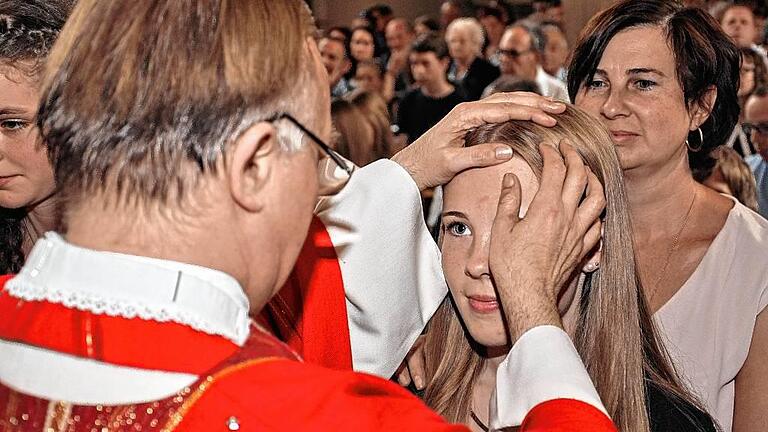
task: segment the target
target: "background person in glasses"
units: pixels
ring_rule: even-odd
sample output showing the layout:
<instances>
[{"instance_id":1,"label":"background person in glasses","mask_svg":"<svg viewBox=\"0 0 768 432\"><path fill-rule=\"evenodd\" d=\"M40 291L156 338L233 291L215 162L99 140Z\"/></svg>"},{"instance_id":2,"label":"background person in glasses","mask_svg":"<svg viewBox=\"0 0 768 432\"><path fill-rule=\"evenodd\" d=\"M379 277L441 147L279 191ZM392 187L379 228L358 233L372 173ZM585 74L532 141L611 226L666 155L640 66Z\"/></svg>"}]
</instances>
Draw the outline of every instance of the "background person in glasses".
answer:
<instances>
[{"instance_id":1,"label":"background person in glasses","mask_svg":"<svg viewBox=\"0 0 768 432\"><path fill-rule=\"evenodd\" d=\"M749 156L745 159L754 174L756 182L759 212L763 217L768 218L768 89L765 87L761 87L754 92L747 101L745 105L745 123L746 129L749 133L750 140L759 152Z\"/></svg>"},{"instance_id":2,"label":"background person in glasses","mask_svg":"<svg viewBox=\"0 0 768 432\"><path fill-rule=\"evenodd\" d=\"M514 75L524 79L536 81L543 95L562 101L569 101L567 89L564 83L545 72L542 66L543 53L546 45L545 37L538 27L529 27L524 25L516 24L506 29L499 46L501 75Z\"/></svg>"}]
</instances>

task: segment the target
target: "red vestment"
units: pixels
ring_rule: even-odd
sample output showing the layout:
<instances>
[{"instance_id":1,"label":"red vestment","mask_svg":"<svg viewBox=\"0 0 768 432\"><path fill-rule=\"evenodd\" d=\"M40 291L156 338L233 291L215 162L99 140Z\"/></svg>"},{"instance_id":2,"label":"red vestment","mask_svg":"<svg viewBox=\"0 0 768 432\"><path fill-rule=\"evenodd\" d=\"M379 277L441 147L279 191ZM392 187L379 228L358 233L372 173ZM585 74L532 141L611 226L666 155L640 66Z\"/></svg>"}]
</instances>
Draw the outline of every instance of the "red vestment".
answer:
<instances>
[{"instance_id":1,"label":"red vestment","mask_svg":"<svg viewBox=\"0 0 768 432\"><path fill-rule=\"evenodd\" d=\"M154 430L205 431L228 430L259 431L263 430L342 431L466 431L464 426L448 424L424 406L422 402L395 384L372 376L328 369L301 363L288 347L255 325L242 349L225 338L207 334L177 323L123 318L83 311L44 301L27 301L11 296L0 287L0 340L51 352L57 355L88 359L96 363L152 370L189 373L200 376L197 382L162 400L119 406L82 406L27 395L0 384L0 431L113 431ZM596 408L579 401L557 400L542 403L530 412L523 426L523 431L614 431L611 422ZM94 386L110 384L97 381ZM7 277L0 281L4 287Z\"/></svg>"}]
</instances>

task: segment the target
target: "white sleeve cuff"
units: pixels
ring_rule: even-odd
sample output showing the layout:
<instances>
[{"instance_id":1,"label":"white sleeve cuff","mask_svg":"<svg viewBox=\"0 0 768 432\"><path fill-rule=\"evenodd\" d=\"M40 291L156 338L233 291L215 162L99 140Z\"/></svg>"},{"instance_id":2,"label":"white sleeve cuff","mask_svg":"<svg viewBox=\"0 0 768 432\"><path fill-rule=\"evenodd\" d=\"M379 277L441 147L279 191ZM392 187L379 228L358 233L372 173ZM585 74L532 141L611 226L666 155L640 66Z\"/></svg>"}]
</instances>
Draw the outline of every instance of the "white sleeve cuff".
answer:
<instances>
[{"instance_id":1,"label":"white sleeve cuff","mask_svg":"<svg viewBox=\"0 0 768 432\"><path fill-rule=\"evenodd\" d=\"M490 410L491 418L490 425L492 429L501 429L520 425L530 410L541 403L551 400L565 398L579 400L594 406L607 413L579 355L569 336L560 328L548 325L536 327L527 331L515 344L497 371L496 388L492 396Z\"/></svg>"},{"instance_id":2,"label":"white sleeve cuff","mask_svg":"<svg viewBox=\"0 0 768 432\"><path fill-rule=\"evenodd\" d=\"M419 190L410 175L398 164L389 160L380 160L355 171L349 182L338 194L323 198L316 209L316 213L325 224L338 256L345 289L354 369L388 378L392 376L419 335L446 295L447 288L442 271L439 251L428 231L424 221Z\"/></svg>"}]
</instances>

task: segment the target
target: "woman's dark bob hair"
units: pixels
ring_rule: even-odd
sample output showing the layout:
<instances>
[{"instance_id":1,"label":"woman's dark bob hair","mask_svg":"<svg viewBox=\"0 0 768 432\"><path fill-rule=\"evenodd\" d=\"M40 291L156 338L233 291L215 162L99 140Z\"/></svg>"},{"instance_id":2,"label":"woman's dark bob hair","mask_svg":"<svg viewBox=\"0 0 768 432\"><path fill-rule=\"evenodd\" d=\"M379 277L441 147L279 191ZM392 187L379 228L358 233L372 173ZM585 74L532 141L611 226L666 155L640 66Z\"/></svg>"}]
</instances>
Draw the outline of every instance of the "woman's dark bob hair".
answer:
<instances>
[{"instance_id":1,"label":"woman's dark bob hair","mask_svg":"<svg viewBox=\"0 0 768 432\"><path fill-rule=\"evenodd\" d=\"M716 20L702 9L684 6L674 0L624 0L594 16L582 32L572 55L568 77L568 89L570 97L574 101L581 86L592 79L606 47L615 35L629 28L649 26L661 26L666 33L669 45L675 57L677 77L682 86L686 106L690 107L701 101L707 90L713 86L717 89L717 98L709 118L701 127L705 142L700 143L699 133L695 131L689 134L689 142L697 151L689 151L689 163L695 178L700 181L708 176L716 163L710 153L717 147L726 143L738 120L739 114L738 97L740 56L738 48L722 30Z\"/></svg>"}]
</instances>

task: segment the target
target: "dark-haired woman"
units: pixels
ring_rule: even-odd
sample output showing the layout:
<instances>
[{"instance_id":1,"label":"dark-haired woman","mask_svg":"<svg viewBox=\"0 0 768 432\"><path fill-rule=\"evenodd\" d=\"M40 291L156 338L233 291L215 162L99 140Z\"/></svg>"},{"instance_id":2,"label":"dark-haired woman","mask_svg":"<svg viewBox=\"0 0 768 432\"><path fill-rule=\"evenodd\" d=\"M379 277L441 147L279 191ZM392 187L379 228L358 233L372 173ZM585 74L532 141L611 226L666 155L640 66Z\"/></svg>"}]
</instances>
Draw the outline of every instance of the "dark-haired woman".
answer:
<instances>
[{"instance_id":1,"label":"dark-haired woman","mask_svg":"<svg viewBox=\"0 0 768 432\"><path fill-rule=\"evenodd\" d=\"M44 0L1 0L0 6L0 274L18 272L36 240L45 232L56 228L60 219L55 196L55 183L45 147L41 141L35 122L38 100L38 87L44 61L66 19L69 2Z\"/></svg>"},{"instance_id":2,"label":"dark-haired woman","mask_svg":"<svg viewBox=\"0 0 768 432\"><path fill-rule=\"evenodd\" d=\"M707 177L715 163L710 153L727 140L738 119L739 52L714 19L700 9L688 8L670 0L625 0L596 15L587 25L577 45L569 69L569 94L576 104L601 120L610 130L624 174L634 234L639 274L646 298L676 366L685 381L726 432L768 430L768 313L762 313L768 303L768 222L733 199L710 190L693 179Z\"/></svg>"}]
</instances>

